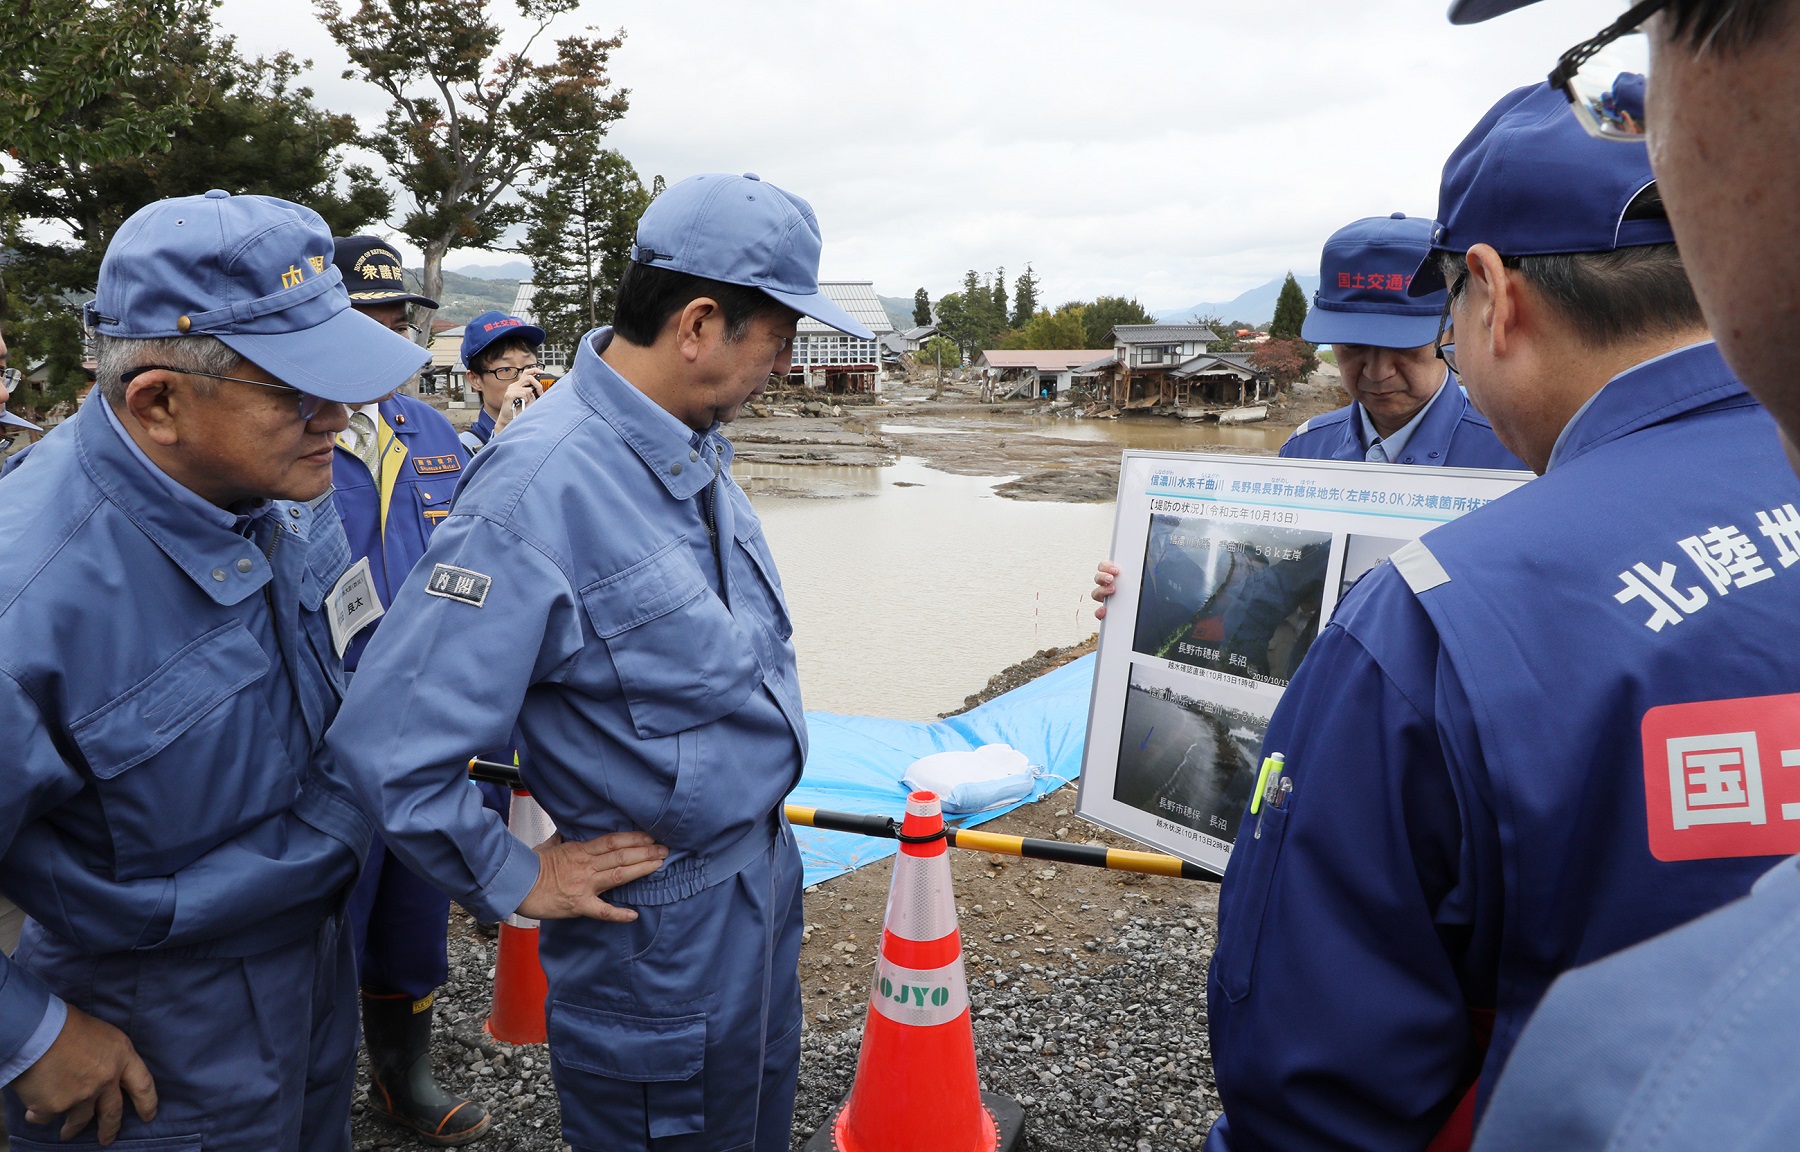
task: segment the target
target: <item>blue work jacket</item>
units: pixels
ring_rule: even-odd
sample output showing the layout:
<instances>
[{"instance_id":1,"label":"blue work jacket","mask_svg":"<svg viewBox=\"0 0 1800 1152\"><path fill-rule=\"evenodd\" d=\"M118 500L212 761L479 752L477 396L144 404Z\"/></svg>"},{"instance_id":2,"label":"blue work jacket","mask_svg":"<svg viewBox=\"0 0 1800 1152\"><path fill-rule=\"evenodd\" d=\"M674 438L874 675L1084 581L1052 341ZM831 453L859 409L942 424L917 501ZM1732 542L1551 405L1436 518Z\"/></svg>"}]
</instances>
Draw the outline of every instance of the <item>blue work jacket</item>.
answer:
<instances>
[{"instance_id":1,"label":"blue work jacket","mask_svg":"<svg viewBox=\"0 0 1800 1152\"><path fill-rule=\"evenodd\" d=\"M1476 1137L1475 1152L1668 1152L1675 1149L1787 1152L1800 1126L1800 1096L1794 1091L1793 1069L1800 1064L1800 863L1790 858L1759 879L1748 897L1679 928L1560 978L1550 990L1518 1042Z\"/></svg>"},{"instance_id":2,"label":"blue work jacket","mask_svg":"<svg viewBox=\"0 0 1800 1152\"><path fill-rule=\"evenodd\" d=\"M1405 446L1398 464L1524 470L1527 466L1501 444L1486 419L1476 410L1454 378L1447 380ZM1357 403L1345 407L1310 419L1297 428L1278 451L1282 457L1363 462L1368 451Z\"/></svg>"},{"instance_id":3,"label":"blue work jacket","mask_svg":"<svg viewBox=\"0 0 1800 1152\"><path fill-rule=\"evenodd\" d=\"M411 396L395 395L379 403L376 432L380 459L380 476L374 476L350 446L355 442L348 430L339 435L333 463L334 499L348 539L352 557L369 557L374 586L384 608L389 603L423 553L436 525L448 514L451 499L469 456L450 422L432 406ZM345 651L345 666L354 672L373 629L364 628Z\"/></svg>"},{"instance_id":4,"label":"blue work jacket","mask_svg":"<svg viewBox=\"0 0 1800 1152\"><path fill-rule=\"evenodd\" d=\"M717 430L692 432L600 360L611 330L600 328L583 339L575 370L470 463L452 509L379 626L331 738L392 850L458 900L494 918L512 913L536 877L536 861L467 787L462 767L472 753L507 743L516 719L531 754L523 769L530 790L569 840L640 828L671 849L662 870L610 896L628 904L681 899L730 876L723 862L746 863L741 845L766 850L782 800L799 779L806 738L789 620L774 563L749 500L728 474L732 447Z\"/></svg>"},{"instance_id":5,"label":"blue work jacket","mask_svg":"<svg viewBox=\"0 0 1800 1152\"><path fill-rule=\"evenodd\" d=\"M1800 604L1800 547L1760 526L1800 521L1800 486L1782 455L1773 426L1707 342L1643 364L1611 381L1568 429L1558 464L1543 477L1399 550L1345 596L1272 715L1264 750L1284 753L1295 788L1286 809L1265 809L1261 837L1239 836L1222 886L1219 941L1207 985L1212 1049L1225 1114L1210 1138L1210 1149L1424 1149L1479 1073L1477 1112L1537 1002L1557 974L1636 943L1741 896L1772 863L1784 826L1777 749L1762 751L1760 810L1751 813L1740 748L1713 765L1714 793L1694 793L1692 828L1673 829L1670 757L1707 756L1665 735L1733 743L1748 722L1728 702L1792 689L1798 668L1790 640Z\"/></svg>"},{"instance_id":6,"label":"blue work jacket","mask_svg":"<svg viewBox=\"0 0 1800 1152\"><path fill-rule=\"evenodd\" d=\"M479 451L491 441L495 431L495 418L484 406L469 428L459 435L459 441L471 455Z\"/></svg>"},{"instance_id":7,"label":"blue work jacket","mask_svg":"<svg viewBox=\"0 0 1800 1152\"><path fill-rule=\"evenodd\" d=\"M91 954L196 947L212 957L251 956L315 932L360 869L372 830L325 748L324 735L340 703L344 679L321 605L348 564L348 548L331 504L263 503L232 527L170 490L173 483L124 440L98 398L31 451L31 464L0 480L0 788L0 888L49 933ZM0 957L0 1083L11 1079L47 1048L64 1010L24 965Z\"/></svg>"}]
</instances>

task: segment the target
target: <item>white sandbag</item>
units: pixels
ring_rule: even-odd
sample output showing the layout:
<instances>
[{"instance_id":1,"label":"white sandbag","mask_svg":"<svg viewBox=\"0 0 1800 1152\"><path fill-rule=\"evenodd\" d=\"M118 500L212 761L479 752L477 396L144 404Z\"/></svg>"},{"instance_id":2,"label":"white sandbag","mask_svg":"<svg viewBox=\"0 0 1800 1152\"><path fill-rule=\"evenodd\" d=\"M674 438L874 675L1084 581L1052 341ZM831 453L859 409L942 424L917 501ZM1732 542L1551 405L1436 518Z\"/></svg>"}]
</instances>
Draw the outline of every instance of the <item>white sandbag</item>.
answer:
<instances>
[{"instance_id":1,"label":"white sandbag","mask_svg":"<svg viewBox=\"0 0 1800 1152\"><path fill-rule=\"evenodd\" d=\"M968 814L1006 805L1023 799L1032 792L1038 774L1024 754L1004 743L992 743L972 750L934 753L914 761L902 776L902 783L911 791L926 790L937 794L947 815Z\"/></svg>"}]
</instances>

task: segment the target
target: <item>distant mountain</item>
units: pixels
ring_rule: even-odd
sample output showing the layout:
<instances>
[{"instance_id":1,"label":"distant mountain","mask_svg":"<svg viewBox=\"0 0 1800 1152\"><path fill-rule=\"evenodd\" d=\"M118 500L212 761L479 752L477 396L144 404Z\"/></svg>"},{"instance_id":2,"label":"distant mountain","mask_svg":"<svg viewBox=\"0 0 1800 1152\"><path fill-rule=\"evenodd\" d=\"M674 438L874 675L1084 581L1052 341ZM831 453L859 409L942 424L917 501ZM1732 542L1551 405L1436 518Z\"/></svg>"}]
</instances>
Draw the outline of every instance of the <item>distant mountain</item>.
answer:
<instances>
[{"instance_id":1,"label":"distant mountain","mask_svg":"<svg viewBox=\"0 0 1800 1152\"><path fill-rule=\"evenodd\" d=\"M1157 321L1164 323L1186 323L1196 316L1211 316L1227 321L1245 321L1259 325L1272 321L1277 297L1286 278L1284 274L1225 302L1200 302L1188 307L1157 313ZM1318 277L1314 275L1296 275L1296 279L1307 297L1310 309L1312 295L1318 287Z\"/></svg>"},{"instance_id":2,"label":"distant mountain","mask_svg":"<svg viewBox=\"0 0 1800 1152\"><path fill-rule=\"evenodd\" d=\"M453 268L446 268L446 271L453 271L465 277L484 280L510 280L517 281L531 278L532 272L530 264L522 259L493 264L463 264Z\"/></svg>"},{"instance_id":3,"label":"distant mountain","mask_svg":"<svg viewBox=\"0 0 1800 1152\"><path fill-rule=\"evenodd\" d=\"M896 331L905 331L916 326L913 320L913 298L900 298L877 295Z\"/></svg>"},{"instance_id":4,"label":"distant mountain","mask_svg":"<svg viewBox=\"0 0 1800 1152\"><path fill-rule=\"evenodd\" d=\"M446 269L443 273L443 289L439 297L440 308L433 318L462 325L481 313L494 310L510 312L516 299L519 281L515 279L492 279L471 276ZM406 269L408 285L411 289L421 282L423 269Z\"/></svg>"}]
</instances>

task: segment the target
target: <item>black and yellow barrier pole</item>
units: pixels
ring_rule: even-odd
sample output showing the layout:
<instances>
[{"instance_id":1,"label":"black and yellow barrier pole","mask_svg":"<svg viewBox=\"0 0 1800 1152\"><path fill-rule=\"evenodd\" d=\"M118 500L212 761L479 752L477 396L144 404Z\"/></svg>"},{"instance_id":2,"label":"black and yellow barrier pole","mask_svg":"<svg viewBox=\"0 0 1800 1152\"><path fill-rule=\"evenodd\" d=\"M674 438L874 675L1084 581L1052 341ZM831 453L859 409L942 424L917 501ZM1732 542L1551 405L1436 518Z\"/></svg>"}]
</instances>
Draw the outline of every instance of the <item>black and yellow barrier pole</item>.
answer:
<instances>
[{"instance_id":1,"label":"black and yellow barrier pole","mask_svg":"<svg viewBox=\"0 0 1800 1152\"><path fill-rule=\"evenodd\" d=\"M1025 858L1166 877L1217 882L1220 876L1176 856L1000 834L946 826L945 839L953 847ZM899 839L899 822L887 816L841 812L788 803L784 808L790 824L888 839ZM473 779L521 787L519 771L512 766L473 758L468 765Z\"/></svg>"}]
</instances>

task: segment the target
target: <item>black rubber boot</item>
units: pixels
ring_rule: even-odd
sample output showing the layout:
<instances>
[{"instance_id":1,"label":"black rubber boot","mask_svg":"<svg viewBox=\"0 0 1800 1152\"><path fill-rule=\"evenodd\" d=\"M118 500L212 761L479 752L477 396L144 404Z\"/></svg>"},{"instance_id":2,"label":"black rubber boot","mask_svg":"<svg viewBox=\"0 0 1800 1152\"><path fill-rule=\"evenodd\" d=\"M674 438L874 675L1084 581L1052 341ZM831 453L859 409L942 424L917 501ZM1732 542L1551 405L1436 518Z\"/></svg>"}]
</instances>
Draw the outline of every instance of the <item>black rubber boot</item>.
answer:
<instances>
[{"instance_id":1,"label":"black rubber boot","mask_svg":"<svg viewBox=\"0 0 1800 1152\"><path fill-rule=\"evenodd\" d=\"M417 1002L404 996L380 997L364 994L362 998L364 1037L371 1075L367 1101L375 1112L415 1132L426 1143L438 1146L457 1146L473 1142L489 1130L492 1122L487 1110L474 1100L455 1097L444 1091L434 1080L429 1047L435 994Z\"/></svg>"}]
</instances>

